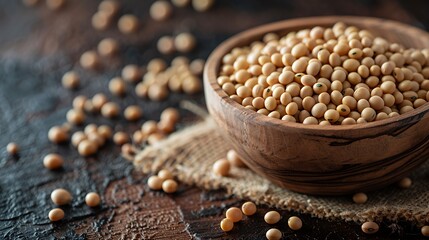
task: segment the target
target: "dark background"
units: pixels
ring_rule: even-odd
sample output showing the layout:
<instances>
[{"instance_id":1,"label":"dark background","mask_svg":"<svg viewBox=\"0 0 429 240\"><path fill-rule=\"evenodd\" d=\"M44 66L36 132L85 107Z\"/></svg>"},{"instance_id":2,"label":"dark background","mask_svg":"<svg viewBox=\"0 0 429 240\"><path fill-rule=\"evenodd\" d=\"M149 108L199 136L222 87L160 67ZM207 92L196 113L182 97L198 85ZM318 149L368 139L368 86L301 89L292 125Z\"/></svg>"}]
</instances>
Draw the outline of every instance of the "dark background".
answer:
<instances>
[{"instance_id":1,"label":"dark background","mask_svg":"<svg viewBox=\"0 0 429 240\"><path fill-rule=\"evenodd\" d=\"M204 102L202 93L192 96L173 94L164 102L157 103L136 98L130 85L126 98L112 97L107 90L108 80L120 74L121 67L131 63L144 65L153 57L161 57L168 61L179 54L163 57L155 48L157 39L164 35L173 35L182 31L191 31L198 39L198 48L187 56L191 58L206 58L213 49L226 38L245 29L265 23L296 17L324 15L356 15L373 16L401 21L425 29L429 29L428 1L371 0L351 1L298 1L218 0L211 11L204 13L194 12L190 6L184 9L174 8L174 17L164 22L155 22L149 18L148 9L152 1L124 1L120 14L133 13L142 21L142 27L139 33L128 36L121 34L114 25L108 30L100 32L93 30L90 24L91 15L95 13L99 1L85 1L69 0L62 10L54 12L47 9L43 1L36 8L26 8L18 1L0 0L0 239L38 239L61 238L66 239L135 238L139 239L170 238L174 239L201 238L231 238L262 239L269 228L263 221L263 215L269 208L261 205L257 215L239 223L231 233L225 234L218 227L227 206L239 206L242 201L221 191L205 192L190 186L181 186L177 194L171 195L149 191L144 183L147 177L133 170L132 164L120 157L119 148L110 142L95 157L81 158L70 144L57 146L48 142L47 131L51 126L64 123L66 110L70 109L73 97L82 94L90 97L99 92L103 92L123 107L132 104L140 104L144 110L144 118L138 123L130 124L121 118L111 121L95 115L88 118L86 123L109 124L116 130L134 131L147 119L159 119L160 111L168 106L178 107L180 99L188 99L203 106ZM303 229L293 233L287 226L287 217L294 213L282 211L283 220L274 226L281 229L286 239L366 239L358 224L320 220L307 215L300 215L304 223ZM77 62L83 51L94 49L99 41L106 37L113 37L121 41L121 53L114 59L103 59L103 68L99 71L89 71L81 69ZM372 239L398 238L415 239L420 236L420 229L410 224L385 222L380 224L380 232L367 238ZM59 187L68 188L74 197L72 204L63 208L66 213L65 219L58 223L50 223L47 214L54 206L49 197L52 190ZM82 79L82 87L76 91L70 91L61 87L61 76L70 69L78 70ZM58 152L66 158L64 168L58 171L47 171L42 164L42 157L51 152ZM96 191L104 196L101 208L90 209L82 202L88 191ZM11 141L17 142L22 148L18 157L10 157L4 148ZM191 113L181 110L183 116L179 129L197 119Z\"/></svg>"}]
</instances>

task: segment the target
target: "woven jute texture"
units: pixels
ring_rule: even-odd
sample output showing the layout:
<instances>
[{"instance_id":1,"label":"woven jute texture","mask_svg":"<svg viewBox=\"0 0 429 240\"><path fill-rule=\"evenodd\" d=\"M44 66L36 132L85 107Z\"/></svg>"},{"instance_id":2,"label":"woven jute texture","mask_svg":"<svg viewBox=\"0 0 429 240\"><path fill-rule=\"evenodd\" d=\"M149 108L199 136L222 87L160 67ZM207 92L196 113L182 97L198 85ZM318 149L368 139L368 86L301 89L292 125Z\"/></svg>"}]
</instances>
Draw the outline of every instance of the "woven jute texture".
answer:
<instances>
[{"instance_id":1,"label":"woven jute texture","mask_svg":"<svg viewBox=\"0 0 429 240\"><path fill-rule=\"evenodd\" d=\"M180 182L197 186L209 190L224 188L229 193L241 198L251 200L259 204L265 204L274 207L308 213L321 218L336 219L342 219L348 221L364 222L370 220L374 221L389 220L393 221L400 220L409 221L419 225L429 223L429 162L417 169L411 176L413 183L412 187L408 189L400 189L394 185L375 192L368 193L368 201L364 204L354 204L351 196L335 197L324 197L301 194L286 190L275 185L246 168L232 168L230 177L221 177L212 173L212 166L215 161L225 156L230 147L228 143L218 131L215 123L209 118L203 121L174 134L164 141L152 146L147 147L136 155L133 160L135 167L146 173L155 173L164 168L171 169Z\"/></svg>"}]
</instances>

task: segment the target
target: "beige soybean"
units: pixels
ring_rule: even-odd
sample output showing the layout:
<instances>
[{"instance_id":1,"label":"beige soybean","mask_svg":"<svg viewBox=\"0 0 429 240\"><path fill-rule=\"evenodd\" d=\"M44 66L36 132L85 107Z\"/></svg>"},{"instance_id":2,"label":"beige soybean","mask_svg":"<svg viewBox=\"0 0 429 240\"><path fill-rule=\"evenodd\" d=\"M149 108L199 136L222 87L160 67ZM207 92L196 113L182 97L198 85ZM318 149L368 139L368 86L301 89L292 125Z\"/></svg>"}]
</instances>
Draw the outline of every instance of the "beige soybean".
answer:
<instances>
[{"instance_id":1,"label":"beige soybean","mask_svg":"<svg viewBox=\"0 0 429 240\"><path fill-rule=\"evenodd\" d=\"M420 99L416 99L413 104L415 109L416 108L417 108L427 103L428 102L424 99L418 98Z\"/></svg>"},{"instance_id":2,"label":"beige soybean","mask_svg":"<svg viewBox=\"0 0 429 240\"><path fill-rule=\"evenodd\" d=\"M327 106L325 104L321 103L316 103L318 104L315 104L311 110L311 114L316 118L320 118L324 115L327 110Z\"/></svg>"},{"instance_id":3,"label":"beige soybean","mask_svg":"<svg viewBox=\"0 0 429 240\"><path fill-rule=\"evenodd\" d=\"M92 142L96 144L97 148L101 147L105 144L106 140L100 135L99 135L97 131L93 131L95 132L92 132L88 134L87 135L87 139Z\"/></svg>"},{"instance_id":4,"label":"beige soybean","mask_svg":"<svg viewBox=\"0 0 429 240\"><path fill-rule=\"evenodd\" d=\"M226 157L228 161L229 161L232 166L239 167L244 167L246 166L243 162L241 158L239 156L236 151L231 149L227 152L227 156Z\"/></svg>"},{"instance_id":5,"label":"beige soybean","mask_svg":"<svg viewBox=\"0 0 429 240\"><path fill-rule=\"evenodd\" d=\"M148 187L152 190L161 190L162 188L163 179L162 179L159 177L154 175L154 176L149 177L148 180Z\"/></svg>"},{"instance_id":6,"label":"beige soybean","mask_svg":"<svg viewBox=\"0 0 429 240\"><path fill-rule=\"evenodd\" d=\"M250 47L237 47L224 56L220 76L217 81L233 100L249 109L274 118L280 118L286 121L326 125L335 124L348 125L382 120L408 112L425 104L429 99L429 81L425 80L429 77L429 70L427 57L417 50L406 50L398 44L389 42L381 37L375 37L366 30L340 23L331 29L316 27L281 36L271 33L266 34L261 41L252 43Z\"/></svg>"},{"instance_id":7,"label":"beige soybean","mask_svg":"<svg viewBox=\"0 0 429 240\"><path fill-rule=\"evenodd\" d=\"M147 141L149 145L154 145L163 140L167 137L166 136L164 133L161 132L151 133L147 138Z\"/></svg>"},{"instance_id":8,"label":"beige soybean","mask_svg":"<svg viewBox=\"0 0 429 240\"><path fill-rule=\"evenodd\" d=\"M113 102L106 102L101 108L101 113L104 117L109 118L114 118L118 116L119 114L120 109L118 104Z\"/></svg>"},{"instance_id":9,"label":"beige soybean","mask_svg":"<svg viewBox=\"0 0 429 240\"><path fill-rule=\"evenodd\" d=\"M281 119L288 122L297 122L297 120L295 119L296 118L290 115L286 115L281 118Z\"/></svg>"},{"instance_id":10,"label":"beige soybean","mask_svg":"<svg viewBox=\"0 0 429 240\"><path fill-rule=\"evenodd\" d=\"M46 0L46 7L47 5L48 9L53 10L58 10L62 8L63 8L66 3L66 0Z\"/></svg>"},{"instance_id":11,"label":"beige soybean","mask_svg":"<svg viewBox=\"0 0 429 240\"><path fill-rule=\"evenodd\" d=\"M252 95L251 93L251 89L249 87L243 86L241 86L236 89L236 91L237 95L242 98L250 97Z\"/></svg>"},{"instance_id":12,"label":"beige soybean","mask_svg":"<svg viewBox=\"0 0 429 240\"><path fill-rule=\"evenodd\" d=\"M132 140L135 144L140 145L138 144L143 144L143 143L146 139L147 136L142 133L142 132L138 130L134 132L132 136Z\"/></svg>"},{"instance_id":13,"label":"beige soybean","mask_svg":"<svg viewBox=\"0 0 429 240\"><path fill-rule=\"evenodd\" d=\"M349 72L356 72L359 66L360 66L360 62L358 60L354 59L348 59L343 62L343 68Z\"/></svg>"},{"instance_id":14,"label":"beige soybean","mask_svg":"<svg viewBox=\"0 0 429 240\"><path fill-rule=\"evenodd\" d=\"M152 120L149 120L142 124L141 130L143 134L148 135L149 135L158 131L157 122Z\"/></svg>"},{"instance_id":15,"label":"beige soybean","mask_svg":"<svg viewBox=\"0 0 429 240\"><path fill-rule=\"evenodd\" d=\"M274 110L277 106L277 102L275 98L273 97L267 97L264 102L264 105L266 109L270 111Z\"/></svg>"},{"instance_id":16,"label":"beige soybean","mask_svg":"<svg viewBox=\"0 0 429 240\"><path fill-rule=\"evenodd\" d=\"M361 192L362 193L357 193L353 195L353 201L358 204L362 204L366 203L368 198L366 194Z\"/></svg>"},{"instance_id":17,"label":"beige soybean","mask_svg":"<svg viewBox=\"0 0 429 240\"><path fill-rule=\"evenodd\" d=\"M84 122L86 117L84 112L80 110L72 109L66 113L66 118L69 124L70 123L76 125L80 125Z\"/></svg>"},{"instance_id":18,"label":"beige soybean","mask_svg":"<svg viewBox=\"0 0 429 240\"><path fill-rule=\"evenodd\" d=\"M167 88L165 86L158 84L152 84L154 85L150 85L148 89L148 96L150 100L155 101L161 101L167 98L169 93Z\"/></svg>"},{"instance_id":19,"label":"beige soybean","mask_svg":"<svg viewBox=\"0 0 429 240\"><path fill-rule=\"evenodd\" d=\"M292 67L291 69L296 73L301 73L305 71L307 67L307 63L306 59L300 58L302 59L299 59L294 62L293 61Z\"/></svg>"},{"instance_id":20,"label":"beige soybean","mask_svg":"<svg viewBox=\"0 0 429 240\"><path fill-rule=\"evenodd\" d=\"M361 228L364 233L369 234L373 234L377 232L378 232L379 228L379 225L377 223L370 221L368 222L366 222L361 225Z\"/></svg>"},{"instance_id":21,"label":"beige soybean","mask_svg":"<svg viewBox=\"0 0 429 240\"><path fill-rule=\"evenodd\" d=\"M296 58L302 57L303 56L307 54L308 50L306 46L302 43L300 43L296 45L291 49L291 54Z\"/></svg>"},{"instance_id":22,"label":"beige soybean","mask_svg":"<svg viewBox=\"0 0 429 240\"><path fill-rule=\"evenodd\" d=\"M340 91L336 90L335 90L331 92L330 97L332 103L338 106L338 105L342 104L343 96L343 95Z\"/></svg>"},{"instance_id":23,"label":"beige soybean","mask_svg":"<svg viewBox=\"0 0 429 240\"><path fill-rule=\"evenodd\" d=\"M65 214L63 210L59 208L55 208L51 210L50 211L48 215L48 216L50 220L50 221L55 222L60 220L64 218Z\"/></svg>"},{"instance_id":24,"label":"beige soybean","mask_svg":"<svg viewBox=\"0 0 429 240\"><path fill-rule=\"evenodd\" d=\"M357 106L357 100L354 98L350 96L345 96L342 100L342 102L343 104L348 106L351 110L355 109Z\"/></svg>"},{"instance_id":25,"label":"beige soybean","mask_svg":"<svg viewBox=\"0 0 429 240\"><path fill-rule=\"evenodd\" d=\"M98 11L92 16L91 21L92 26L97 30L106 30L111 24L111 20L110 16L107 12L103 11Z\"/></svg>"},{"instance_id":26,"label":"beige soybean","mask_svg":"<svg viewBox=\"0 0 429 240\"><path fill-rule=\"evenodd\" d=\"M368 100L364 99L360 99L357 103L357 109L360 114L363 110L364 109L371 106L370 105L370 104Z\"/></svg>"},{"instance_id":27,"label":"beige soybean","mask_svg":"<svg viewBox=\"0 0 429 240\"><path fill-rule=\"evenodd\" d=\"M62 156L58 154L53 153L46 155L43 159L43 164L45 167L46 168L50 170L54 170L62 167L64 163L64 160Z\"/></svg>"},{"instance_id":28,"label":"beige soybean","mask_svg":"<svg viewBox=\"0 0 429 240\"><path fill-rule=\"evenodd\" d=\"M131 121L136 121L140 119L142 117L143 113L142 109L137 105L131 105L126 108L125 108L124 112L124 116L126 120Z\"/></svg>"},{"instance_id":29,"label":"beige soybean","mask_svg":"<svg viewBox=\"0 0 429 240\"><path fill-rule=\"evenodd\" d=\"M163 21L167 19L171 16L172 12L172 8L171 4L167 1L163 0L157 0L159 1L155 1L151 6L149 10L150 15L152 18L153 19L157 21Z\"/></svg>"},{"instance_id":30,"label":"beige soybean","mask_svg":"<svg viewBox=\"0 0 429 240\"><path fill-rule=\"evenodd\" d=\"M345 119L341 121L341 125L353 125L357 123L355 119L351 117L346 117L348 118L343 118Z\"/></svg>"},{"instance_id":31,"label":"beige soybean","mask_svg":"<svg viewBox=\"0 0 429 240\"><path fill-rule=\"evenodd\" d=\"M192 6L194 9L195 10L199 12L203 12L207 11L212 7L215 2L215 0L192 0Z\"/></svg>"},{"instance_id":32,"label":"beige soybean","mask_svg":"<svg viewBox=\"0 0 429 240\"><path fill-rule=\"evenodd\" d=\"M111 57L115 55L115 54L119 52L119 42L116 40L112 38L106 38L102 40L98 43L97 49L100 56L104 56Z\"/></svg>"},{"instance_id":33,"label":"beige soybean","mask_svg":"<svg viewBox=\"0 0 429 240\"><path fill-rule=\"evenodd\" d=\"M61 188L60 188L53 190L50 196L51 199L53 203L60 206L70 204L72 200L72 196L68 190Z\"/></svg>"},{"instance_id":34,"label":"beige soybean","mask_svg":"<svg viewBox=\"0 0 429 240\"><path fill-rule=\"evenodd\" d=\"M196 44L196 40L194 36L190 33L184 32L185 33L181 33L175 37L174 42L175 49L180 52L186 53L191 51L195 48Z\"/></svg>"},{"instance_id":35,"label":"beige soybean","mask_svg":"<svg viewBox=\"0 0 429 240\"><path fill-rule=\"evenodd\" d=\"M120 3L116 0L104 0L101 2L100 3L98 7L98 10L104 12L110 16L112 17L117 14L120 9Z\"/></svg>"},{"instance_id":36,"label":"beige soybean","mask_svg":"<svg viewBox=\"0 0 429 240\"><path fill-rule=\"evenodd\" d=\"M171 3L177 7L185 7L190 4L191 0L172 0Z\"/></svg>"},{"instance_id":37,"label":"beige soybean","mask_svg":"<svg viewBox=\"0 0 429 240\"><path fill-rule=\"evenodd\" d=\"M139 21L137 17L131 14L127 14L122 16L121 16L119 20L118 21L118 28L121 32L125 34L129 34L137 32L139 28Z\"/></svg>"},{"instance_id":38,"label":"beige soybean","mask_svg":"<svg viewBox=\"0 0 429 240\"><path fill-rule=\"evenodd\" d=\"M138 97L142 98L146 98L148 97L148 93L149 87L148 85L143 83L144 82L141 82L137 84L135 88L135 92ZM180 88L180 85L179 86Z\"/></svg>"},{"instance_id":39,"label":"beige soybean","mask_svg":"<svg viewBox=\"0 0 429 240\"><path fill-rule=\"evenodd\" d=\"M89 192L85 197L85 202L87 206L92 207L96 207L100 205L101 201L101 199L98 193L94 192Z\"/></svg>"},{"instance_id":40,"label":"beige soybean","mask_svg":"<svg viewBox=\"0 0 429 240\"><path fill-rule=\"evenodd\" d=\"M318 122L317 118L310 116L308 118L307 116L304 120L300 121L305 125L316 125L320 122Z\"/></svg>"},{"instance_id":41,"label":"beige soybean","mask_svg":"<svg viewBox=\"0 0 429 240\"><path fill-rule=\"evenodd\" d=\"M334 67L337 66L339 66L341 64L341 60L339 55L336 53L331 53L328 60L329 60L329 64Z\"/></svg>"},{"instance_id":42,"label":"beige soybean","mask_svg":"<svg viewBox=\"0 0 429 240\"><path fill-rule=\"evenodd\" d=\"M370 98L371 94L367 88L362 87L357 89L353 92L353 97L358 101L362 99L364 99L368 100Z\"/></svg>"},{"instance_id":43,"label":"beige soybean","mask_svg":"<svg viewBox=\"0 0 429 240\"><path fill-rule=\"evenodd\" d=\"M394 63L389 61L390 62L386 62L382 64L381 69L382 74L386 75L390 75L393 71L395 67L395 64Z\"/></svg>"},{"instance_id":44,"label":"beige soybean","mask_svg":"<svg viewBox=\"0 0 429 240\"><path fill-rule=\"evenodd\" d=\"M397 184L400 188L405 189L410 188L412 184L412 180L408 177L404 177L406 178L401 179Z\"/></svg>"},{"instance_id":45,"label":"beige soybean","mask_svg":"<svg viewBox=\"0 0 429 240\"><path fill-rule=\"evenodd\" d=\"M221 176L225 176L229 175L230 168L230 164L228 160L226 159L220 159L215 162L213 166L213 172L218 175Z\"/></svg>"},{"instance_id":46,"label":"beige soybean","mask_svg":"<svg viewBox=\"0 0 429 240\"><path fill-rule=\"evenodd\" d=\"M83 139L78 145L78 153L82 156L86 157L95 154L98 150L98 143L88 139Z\"/></svg>"},{"instance_id":47,"label":"beige soybean","mask_svg":"<svg viewBox=\"0 0 429 240\"><path fill-rule=\"evenodd\" d=\"M326 105L329 105L331 102L331 98L330 94L326 92L324 92L320 93L317 97L317 101ZM329 110L329 107L328 108Z\"/></svg>"},{"instance_id":48,"label":"beige soybean","mask_svg":"<svg viewBox=\"0 0 429 240\"><path fill-rule=\"evenodd\" d=\"M326 84L322 83L315 83L313 86L313 91L315 94L319 94L327 92L328 88L328 86Z\"/></svg>"},{"instance_id":49,"label":"beige soybean","mask_svg":"<svg viewBox=\"0 0 429 240\"><path fill-rule=\"evenodd\" d=\"M71 138L71 141L73 146L76 147L78 146L80 142L86 139L87 139L87 137L85 133L81 131L78 131L74 133L73 134Z\"/></svg>"},{"instance_id":50,"label":"beige soybean","mask_svg":"<svg viewBox=\"0 0 429 240\"><path fill-rule=\"evenodd\" d=\"M94 51L87 51L83 53L80 58L80 64L83 68L88 69L95 69L99 67L100 61L98 54Z\"/></svg>"},{"instance_id":51,"label":"beige soybean","mask_svg":"<svg viewBox=\"0 0 429 240\"><path fill-rule=\"evenodd\" d=\"M98 93L94 95L91 100L92 107L92 111L100 111L103 105L108 102L108 98L102 93Z\"/></svg>"},{"instance_id":52,"label":"beige soybean","mask_svg":"<svg viewBox=\"0 0 429 240\"><path fill-rule=\"evenodd\" d=\"M403 108L402 106L399 112L401 114L403 114L411 111L415 109L411 106L404 106Z\"/></svg>"},{"instance_id":53,"label":"beige soybean","mask_svg":"<svg viewBox=\"0 0 429 240\"><path fill-rule=\"evenodd\" d=\"M396 87L395 83L394 83L390 81L385 81L387 82L383 82L380 86L381 90L382 89L384 93L388 93L391 94L395 92L396 88Z\"/></svg>"},{"instance_id":54,"label":"beige soybean","mask_svg":"<svg viewBox=\"0 0 429 240\"><path fill-rule=\"evenodd\" d=\"M280 240L282 238L282 234L281 231L275 228L273 228L269 229L266 233L266 238L269 240Z\"/></svg>"},{"instance_id":55,"label":"beige soybean","mask_svg":"<svg viewBox=\"0 0 429 240\"><path fill-rule=\"evenodd\" d=\"M311 111L311 110L316 103L316 101L313 97L309 96L305 97L302 101L302 106L305 110L310 111Z\"/></svg>"},{"instance_id":56,"label":"beige soybean","mask_svg":"<svg viewBox=\"0 0 429 240\"><path fill-rule=\"evenodd\" d=\"M90 133L97 132L97 125L95 124L88 124L86 127L85 125L84 132L86 135L89 135Z\"/></svg>"},{"instance_id":57,"label":"beige soybean","mask_svg":"<svg viewBox=\"0 0 429 240\"><path fill-rule=\"evenodd\" d=\"M164 36L160 38L157 43L157 50L163 54L171 54L175 52L176 50L174 44L174 38L170 36Z\"/></svg>"},{"instance_id":58,"label":"beige soybean","mask_svg":"<svg viewBox=\"0 0 429 240\"><path fill-rule=\"evenodd\" d=\"M281 116L279 112L277 111L273 111L271 112L267 115L268 117L280 119Z\"/></svg>"},{"instance_id":59,"label":"beige soybean","mask_svg":"<svg viewBox=\"0 0 429 240\"><path fill-rule=\"evenodd\" d=\"M295 102L291 102L286 106L285 110L288 115L295 115L298 110L298 104Z\"/></svg>"},{"instance_id":60,"label":"beige soybean","mask_svg":"<svg viewBox=\"0 0 429 240\"><path fill-rule=\"evenodd\" d=\"M121 153L126 156L128 155L132 155L131 156L135 154L135 152L134 148L131 144L127 143L121 146Z\"/></svg>"},{"instance_id":61,"label":"beige soybean","mask_svg":"<svg viewBox=\"0 0 429 240\"><path fill-rule=\"evenodd\" d=\"M139 66L138 66L134 64L130 64L128 65L127 65L123 68L121 73L122 77L122 79L128 82L136 83L136 82L141 80L142 75L142 71Z\"/></svg>"},{"instance_id":62,"label":"beige soybean","mask_svg":"<svg viewBox=\"0 0 429 240\"><path fill-rule=\"evenodd\" d=\"M275 224L280 221L281 217L279 213L276 211L271 211L267 212L264 216L264 219L266 223L271 224Z\"/></svg>"},{"instance_id":63,"label":"beige soybean","mask_svg":"<svg viewBox=\"0 0 429 240\"><path fill-rule=\"evenodd\" d=\"M362 118L366 120L367 122L371 122L372 121L376 118L376 114L377 114L375 110L373 108L369 107L368 107L364 109L363 109L361 114Z\"/></svg>"},{"instance_id":64,"label":"beige soybean","mask_svg":"<svg viewBox=\"0 0 429 240\"><path fill-rule=\"evenodd\" d=\"M320 120L319 125L324 126L332 125L329 121L323 120L325 121L321 121Z\"/></svg>"},{"instance_id":65,"label":"beige soybean","mask_svg":"<svg viewBox=\"0 0 429 240\"><path fill-rule=\"evenodd\" d=\"M226 218L230 219L233 223L241 221L243 216L242 212L239 208L235 207L230 207L226 212Z\"/></svg>"},{"instance_id":66,"label":"beige soybean","mask_svg":"<svg viewBox=\"0 0 429 240\"><path fill-rule=\"evenodd\" d=\"M299 95L300 98L302 99L306 97L312 96L314 92L312 87L308 86L305 86L301 88Z\"/></svg>"},{"instance_id":67,"label":"beige soybean","mask_svg":"<svg viewBox=\"0 0 429 240\"><path fill-rule=\"evenodd\" d=\"M114 95L119 96L123 96L126 92L126 88L127 88L126 84L123 80L123 79L119 77L115 77L109 81L108 87L110 92Z\"/></svg>"},{"instance_id":68,"label":"beige soybean","mask_svg":"<svg viewBox=\"0 0 429 240\"><path fill-rule=\"evenodd\" d=\"M71 89L75 89L79 87L80 83L80 78L78 74L74 71L69 71L64 74L62 78L62 84L64 88Z\"/></svg>"},{"instance_id":69,"label":"beige soybean","mask_svg":"<svg viewBox=\"0 0 429 240\"><path fill-rule=\"evenodd\" d=\"M173 108L167 108L163 110L160 117L161 121L165 121L175 123L179 120L180 116L180 115L177 109Z\"/></svg>"},{"instance_id":70,"label":"beige soybean","mask_svg":"<svg viewBox=\"0 0 429 240\"><path fill-rule=\"evenodd\" d=\"M227 218L225 218L221 221L220 225L221 229L226 232L231 231L233 229L234 225L233 221Z\"/></svg>"},{"instance_id":71,"label":"beige soybean","mask_svg":"<svg viewBox=\"0 0 429 240\"><path fill-rule=\"evenodd\" d=\"M335 109L331 109L327 110L324 114L324 116L325 120L330 121L328 122L333 123L337 122L340 116L340 113Z\"/></svg>"},{"instance_id":72,"label":"beige soybean","mask_svg":"<svg viewBox=\"0 0 429 240\"><path fill-rule=\"evenodd\" d=\"M308 121L304 124L312 124L313 119L310 119L309 117L313 118L316 120L318 120L314 118L315 117L311 117L311 114L306 110L301 110L298 115L298 118L299 122L305 123L304 122L306 118L307 120ZM308 117L309 119L307 119Z\"/></svg>"},{"instance_id":73,"label":"beige soybean","mask_svg":"<svg viewBox=\"0 0 429 240\"><path fill-rule=\"evenodd\" d=\"M33 7L37 5L37 3L38 5L40 1L38 0L22 0L22 2L25 6L29 7Z\"/></svg>"},{"instance_id":74,"label":"beige soybean","mask_svg":"<svg viewBox=\"0 0 429 240\"><path fill-rule=\"evenodd\" d=\"M375 110L379 110L383 109L383 108L385 105L383 98L382 98L379 96L373 96L368 99L370 100L368 100L371 107L372 108Z\"/></svg>"},{"instance_id":75,"label":"beige soybean","mask_svg":"<svg viewBox=\"0 0 429 240\"><path fill-rule=\"evenodd\" d=\"M256 205L252 202L248 201L250 202L246 202L243 204L241 209L244 215L249 216L251 216L255 214L257 210L257 209Z\"/></svg>"},{"instance_id":76,"label":"beige soybean","mask_svg":"<svg viewBox=\"0 0 429 240\"><path fill-rule=\"evenodd\" d=\"M85 102L87 99L87 97L82 95L78 95L80 96L76 96L73 100L72 105L74 109L80 110L84 110L84 106Z\"/></svg>"},{"instance_id":77,"label":"beige soybean","mask_svg":"<svg viewBox=\"0 0 429 240\"><path fill-rule=\"evenodd\" d=\"M300 91L300 86L297 84L292 83L288 85L285 90L287 92L293 97L295 97L299 95Z\"/></svg>"},{"instance_id":78,"label":"beige soybean","mask_svg":"<svg viewBox=\"0 0 429 240\"><path fill-rule=\"evenodd\" d=\"M168 179L173 179L174 177L172 173L170 173L172 172L166 169L163 169L159 171L157 175L158 177L164 181Z\"/></svg>"},{"instance_id":79,"label":"beige soybean","mask_svg":"<svg viewBox=\"0 0 429 240\"><path fill-rule=\"evenodd\" d=\"M6 147L6 151L11 155L16 155L18 154L20 149L18 144L17 144L13 142L9 143L8 143Z\"/></svg>"},{"instance_id":80,"label":"beige soybean","mask_svg":"<svg viewBox=\"0 0 429 240\"><path fill-rule=\"evenodd\" d=\"M303 75L305 76L301 77L301 82L304 86L308 86L312 87L317 81L315 77L311 75Z\"/></svg>"},{"instance_id":81,"label":"beige soybean","mask_svg":"<svg viewBox=\"0 0 429 240\"><path fill-rule=\"evenodd\" d=\"M293 216L288 219L288 224L289 228L295 231L300 230L302 227L302 221L299 217L295 216Z\"/></svg>"},{"instance_id":82,"label":"beige soybean","mask_svg":"<svg viewBox=\"0 0 429 240\"><path fill-rule=\"evenodd\" d=\"M421 234L426 237L428 237L429 235L429 226L426 225L422 227L421 230Z\"/></svg>"},{"instance_id":83,"label":"beige soybean","mask_svg":"<svg viewBox=\"0 0 429 240\"><path fill-rule=\"evenodd\" d=\"M130 137L124 132L116 132L113 136L113 142L118 145L122 145L129 142L130 141Z\"/></svg>"},{"instance_id":84,"label":"beige soybean","mask_svg":"<svg viewBox=\"0 0 429 240\"><path fill-rule=\"evenodd\" d=\"M177 191L178 187L178 183L174 180L170 179L165 180L162 184L162 190L166 193L175 193Z\"/></svg>"},{"instance_id":85,"label":"beige soybean","mask_svg":"<svg viewBox=\"0 0 429 240\"><path fill-rule=\"evenodd\" d=\"M110 126L104 125L102 125L97 128L97 133L102 137L107 140L108 139L112 137L112 128Z\"/></svg>"}]
</instances>

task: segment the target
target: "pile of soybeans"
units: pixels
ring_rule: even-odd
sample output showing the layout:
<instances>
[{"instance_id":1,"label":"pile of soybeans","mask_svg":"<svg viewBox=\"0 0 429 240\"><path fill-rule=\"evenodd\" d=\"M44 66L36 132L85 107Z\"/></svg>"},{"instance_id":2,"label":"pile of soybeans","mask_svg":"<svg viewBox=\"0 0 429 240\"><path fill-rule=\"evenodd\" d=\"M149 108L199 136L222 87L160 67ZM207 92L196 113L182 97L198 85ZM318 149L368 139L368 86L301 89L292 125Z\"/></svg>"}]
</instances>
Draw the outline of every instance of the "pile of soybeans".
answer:
<instances>
[{"instance_id":1,"label":"pile of soybeans","mask_svg":"<svg viewBox=\"0 0 429 240\"><path fill-rule=\"evenodd\" d=\"M271 32L266 34L261 41L256 41L245 47L235 48L223 57L221 68L217 82L232 99L246 108L268 116L290 122L297 122L305 124L334 125L350 125L382 120L403 114L421 106L429 101L429 49L407 49L397 43L392 43L381 37L375 36L369 31L339 22L330 28L316 27L288 33L285 37Z\"/></svg>"}]
</instances>

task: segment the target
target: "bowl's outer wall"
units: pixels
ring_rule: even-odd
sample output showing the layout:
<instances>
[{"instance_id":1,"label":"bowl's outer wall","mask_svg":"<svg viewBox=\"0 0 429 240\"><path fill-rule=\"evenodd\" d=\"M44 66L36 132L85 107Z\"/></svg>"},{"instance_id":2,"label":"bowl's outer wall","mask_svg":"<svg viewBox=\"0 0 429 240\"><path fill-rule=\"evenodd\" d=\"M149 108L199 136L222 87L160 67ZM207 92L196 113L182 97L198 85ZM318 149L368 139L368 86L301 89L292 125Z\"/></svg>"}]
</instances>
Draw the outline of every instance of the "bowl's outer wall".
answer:
<instances>
[{"instance_id":1,"label":"bowl's outer wall","mask_svg":"<svg viewBox=\"0 0 429 240\"><path fill-rule=\"evenodd\" d=\"M209 111L221 129L225 132L235 149L251 169L284 187L301 192L319 194L337 194L377 188L397 180L424 161L429 153L427 145L429 132L429 108L427 104L418 109L396 118L360 125L323 127L317 126L307 126L297 123L288 123L275 119L271 119L247 109L231 100L216 83L216 76L219 70L221 57L231 50L234 46L245 46L256 40L260 40L264 33L271 32L284 33L318 25L329 26L338 21L370 30L376 35L382 36L393 42L397 42L409 47L422 48L429 47L429 35L421 30L399 23L380 19L351 17L321 17L317 18L290 20L264 26L233 37L217 48L212 54L207 63L204 76L205 94Z\"/></svg>"}]
</instances>

